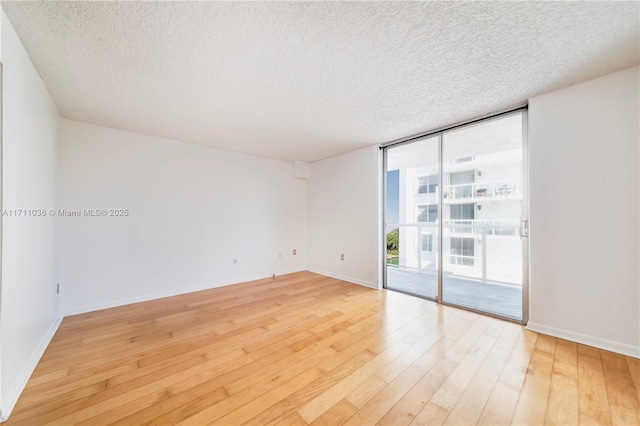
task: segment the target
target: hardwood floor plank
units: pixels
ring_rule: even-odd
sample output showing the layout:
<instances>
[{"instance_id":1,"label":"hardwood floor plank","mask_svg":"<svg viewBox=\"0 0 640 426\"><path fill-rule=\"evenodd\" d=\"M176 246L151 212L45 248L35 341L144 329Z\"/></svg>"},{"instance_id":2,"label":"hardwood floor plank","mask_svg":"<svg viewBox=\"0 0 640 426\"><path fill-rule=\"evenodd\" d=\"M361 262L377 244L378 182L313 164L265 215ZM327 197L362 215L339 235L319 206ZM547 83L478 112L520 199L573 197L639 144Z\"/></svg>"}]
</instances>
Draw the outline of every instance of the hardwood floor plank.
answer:
<instances>
[{"instance_id":1,"label":"hardwood floor plank","mask_svg":"<svg viewBox=\"0 0 640 426\"><path fill-rule=\"evenodd\" d=\"M25 408L38 406L45 400L49 400L73 391L77 386L77 381L82 381L86 384L103 383L108 387L108 379L116 375L126 374L136 370L138 367L136 362L131 362L108 370L97 372L90 374L76 375L64 381L58 380L54 380L51 384L45 383L38 386L34 386L21 398L21 402Z\"/></svg>"},{"instance_id":2,"label":"hardwood floor plank","mask_svg":"<svg viewBox=\"0 0 640 426\"><path fill-rule=\"evenodd\" d=\"M429 401L416 417L413 420L410 424L413 425L442 425L449 413L449 411L430 401Z\"/></svg>"},{"instance_id":3,"label":"hardwood floor plank","mask_svg":"<svg viewBox=\"0 0 640 426\"><path fill-rule=\"evenodd\" d=\"M421 367L416 365L412 365L379 392L353 416L348 420L346 424L353 425L372 424L376 424L395 404L425 373Z\"/></svg>"},{"instance_id":4,"label":"hardwood floor plank","mask_svg":"<svg viewBox=\"0 0 640 426\"><path fill-rule=\"evenodd\" d=\"M73 424L88 426L102 425L106 425L114 423L130 415L130 414L138 412L140 406L154 406L167 399L169 395L166 389L160 389L141 398L129 402L118 407L118 410L110 410L81 422L73 422Z\"/></svg>"},{"instance_id":5,"label":"hardwood floor plank","mask_svg":"<svg viewBox=\"0 0 640 426\"><path fill-rule=\"evenodd\" d=\"M332 356L331 359L339 357L345 362L339 363L334 363L335 367L330 370L325 370L323 375L306 386L269 408L260 413L244 424L251 425L255 425L274 424L279 422L293 411L311 400L323 392L334 384L339 380L347 376L371 360L375 356L367 350L362 351L354 355L346 350L336 356Z\"/></svg>"},{"instance_id":6,"label":"hardwood floor plank","mask_svg":"<svg viewBox=\"0 0 640 426\"><path fill-rule=\"evenodd\" d=\"M579 422L583 424L604 425L612 424L608 398L606 391L606 386L600 353L598 349L581 345L578 345L578 388L579 410Z\"/></svg>"},{"instance_id":7,"label":"hardwood floor plank","mask_svg":"<svg viewBox=\"0 0 640 426\"><path fill-rule=\"evenodd\" d=\"M279 422L275 424L278 426L306 426L309 424L296 412L298 411L293 411Z\"/></svg>"},{"instance_id":8,"label":"hardwood floor plank","mask_svg":"<svg viewBox=\"0 0 640 426\"><path fill-rule=\"evenodd\" d=\"M99 311L65 318L22 393L6 426L55 424L114 425L309 425L492 424L638 424L640 420L640 360L527 331L522 326L394 292L373 290L306 271L282 276Z\"/></svg>"},{"instance_id":9,"label":"hardwood floor plank","mask_svg":"<svg viewBox=\"0 0 640 426\"><path fill-rule=\"evenodd\" d=\"M640 359L636 358L632 358L625 355L625 360L627 364L632 381L634 385L636 394L636 399L640 405Z\"/></svg>"},{"instance_id":10,"label":"hardwood floor plank","mask_svg":"<svg viewBox=\"0 0 640 426\"><path fill-rule=\"evenodd\" d=\"M483 334L469 352L434 395L430 400L450 412L474 376L495 342L497 338Z\"/></svg>"},{"instance_id":11,"label":"hardwood floor plank","mask_svg":"<svg viewBox=\"0 0 640 426\"><path fill-rule=\"evenodd\" d=\"M545 424L556 425L578 424L579 403L578 392L577 348L575 343L560 339L557 339L549 394L549 398L546 415Z\"/></svg>"},{"instance_id":12,"label":"hardwood floor plank","mask_svg":"<svg viewBox=\"0 0 640 426\"><path fill-rule=\"evenodd\" d=\"M363 407L366 403L386 387L388 383L374 375L368 379L354 390L353 392L346 396L346 400L359 409Z\"/></svg>"},{"instance_id":13,"label":"hardwood floor plank","mask_svg":"<svg viewBox=\"0 0 640 426\"><path fill-rule=\"evenodd\" d=\"M207 389L197 395L187 393L183 393L176 396L170 396L158 403L146 407L141 404L135 404L138 410L110 424L122 426L156 424L175 424L229 397L224 389L216 384L210 382ZM166 413L172 413L167 416Z\"/></svg>"},{"instance_id":14,"label":"hardwood floor plank","mask_svg":"<svg viewBox=\"0 0 640 426\"><path fill-rule=\"evenodd\" d=\"M106 390L106 381L88 385L77 385L74 390L58 397L45 400L40 404L36 406L26 406L19 400L9 420L9 424L23 424L27 425L40 424L44 423L49 413L54 412L58 407L75 403L78 401L84 401L86 397L100 392ZM80 404L79 407L85 406Z\"/></svg>"},{"instance_id":15,"label":"hardwood floor plank","mask_svg":"<svg viewBox=\"0 0 640 426\"><path fill-rule=\"evenodd\" d=\"M455 326L459 323L454 322L445 327L434 329L423 339L416 342L412 348L401 357L393 361L390 365L398 364L404 368L398 376L394 375L392 381L372 398L346 423L351 425L364 424L375 424L381 421L384 417L398 402L415 385L446 352L453 344L451 337L457 335ZM375 375L386 380L389 376L388 366ZM407 361L412 362L407 365Z\"/></svg>"},{"instance_id":16,"label":"hardwood floor plank","mask_svg":"<svg viewBox=\"0 0 640 426\"><path fill-rule=\"evenodd\" d=\"M495 327L489 331L495 331L500 330L500 334L498 338L466 388L445 420L445 424L457 425L464 424L476 424L478 421L488 399L495 386L502 371L511 352L519 333L513 333L511 328L502 323L502 329Z\"/></svg>"},{"instance_id":17,"label":"hardwood floor plank","mask_svg":"<svg viewBox=\"0 0 640 426\"><path fill-rule=\"evenodd\" d=\"M264 393L278 387L283 383L293 379L295 377L304 373L318 364L321 360L331 356L336 352L330 348L326 348L321 351L316 353L312 356L304 357L294 364L289 363L285 366L280 366L281 370L272 369L269 375L259 382L246 387L223 401L202 411L191 417L183 420L184 424L201 424L204 422L212 422L222 417L259 397ZM221 383L217 379L216 382Z\"/></svg>"},{"instance_id":18,"label":"hardwood floor plank","mask_svg":"<svg viewBox=\"0 0 640 426\"><path fill-rule=\"evenodd\" d=\"M231 425L242 424L253 418L255 413L263 411L283 400L288 396L312 382L324 373L315 366L275 388L263 393L258 397L228 414L208 424Z\"/></svg>"},{"instance_id":19,"label":"hardwood floor plank","mask_svg":"<svg viewBox=\"0 0 640 426\"><path fill-rule=\"evenodd\" d=\"M344 424L354 413L358 411L358 408L346 400L344 398L332 407L312 423L313 426L338 426Z\"/></svg>"},{"instance_id":20,"label":"hardwood floor plank","mask_svg":"<svg viewBox=\"0 0 640 426\"><path fill-rule=\"evenodd\" d=\"M310 424L339 401L347 396L352 391L376 373L379 369L383 367L409 348L409 344L402 342L398 343L375 357L369 362L353 373L349 376L341 380L329 389L300 408L297 412Z\"/></svg>"},{"instance_id":21,"label":"hardwood floor plank","mask_svg":"<svg viewBox=\"0 0 640 426\"><path fill-rule=\"evenodd\" d=\"M446 333L443 340L437 343L421 361L423 368L427 371L413 387L405 393L402 397L380 420L379 424L398 425L410 424L427 404L431 398L440 388L478 339L479 335L474 339L469 337L488 326L484 320L479 323L463 316L462 320Z\"/></svg>"},{"instance_id":22,"label":"hardwood floor plank","mask_svg":"<svg viewBox=\"0 0 640 426\"><path fill-rule=\"evenodd\" d=\"M556 342L555 338L539 334L531 359L522 389L521 389L511 422L515 424L539 425L544 423L546 415Z\"/></svg>"},{"instance_id":23,"label":"hardwood floor plank","mask_svg":"<svg viewBox=\"0 0 640 426\"><path fill-rule=\"evenodd\" d=\"M509 425L519 396L520 391L509 386L502 381L498 380L495 385L488 399L476 424L481 425L490 425L494 426L501 425Z\"/></svg>"},{"instance_id":24,"label":"hardwood floor plank","mask_svg":"<svg viewBox=\"0 0 640 426\"><path fill-rule=\"evenodd\" d=\"M611 415L612 424L627 425L635 425L640 424L640 416L639 403L634 388L634 384L624 356L607 351L601 350L600 353L605 377L606 389Z\"/></svg>"},{"instance_id":25,"label":"hardwood floor plank","mask_svg":"<svg viewBox=\"0 0 640 426\"><path fill-rule=\"evenodd\" d=\"M529 331L520 329L518 339L513 347L500 376L484 407L477 424L484 425L504 425L509 424L514 412L521 389L528 371L528 367L538 335Z\"/></svg>"}]
</instances>

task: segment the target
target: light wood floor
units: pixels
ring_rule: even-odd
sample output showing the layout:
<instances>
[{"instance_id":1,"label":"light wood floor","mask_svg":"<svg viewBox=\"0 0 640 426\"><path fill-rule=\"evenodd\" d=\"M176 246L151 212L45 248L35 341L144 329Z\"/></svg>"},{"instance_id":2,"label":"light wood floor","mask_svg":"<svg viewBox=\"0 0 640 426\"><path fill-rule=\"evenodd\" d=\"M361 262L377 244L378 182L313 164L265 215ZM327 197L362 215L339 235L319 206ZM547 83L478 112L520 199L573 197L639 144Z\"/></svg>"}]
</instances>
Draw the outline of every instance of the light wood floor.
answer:
<instances>
[{"instance_id":1,"label":"light wood floor","mask_svg":"<svg viewBox=\"0 0 640 426\"><path fill-rule=\"evenodd\" d=\"M530 332L518 325L392 292L380 292L306 272L65 318L6 425L79 424L95 425L200 424L364 425L445 424L639 424L640 360Z\"/></svg>"}]
</instances>

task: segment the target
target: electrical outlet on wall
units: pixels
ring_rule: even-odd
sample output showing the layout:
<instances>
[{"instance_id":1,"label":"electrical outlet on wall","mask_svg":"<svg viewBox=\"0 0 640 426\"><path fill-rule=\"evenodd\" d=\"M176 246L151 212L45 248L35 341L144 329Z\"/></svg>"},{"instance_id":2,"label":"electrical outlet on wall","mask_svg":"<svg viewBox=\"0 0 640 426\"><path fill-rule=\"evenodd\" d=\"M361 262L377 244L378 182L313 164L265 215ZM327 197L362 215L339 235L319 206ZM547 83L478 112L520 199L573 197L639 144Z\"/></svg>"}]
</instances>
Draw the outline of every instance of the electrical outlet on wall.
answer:
<instances>
[{"instance_id":1,"label":"electrical outlet on wall","mask_svg":"<svg viewBox=\"0 0 640 426\"><path fill-rule=\"evenodd\" d=\"M238 261L237 257L236 259L235 257L232 262L233 262L233 265L237 265Z\"/></svg>"},{"instance_id":2,"label":"electrical outlet on wall","mask_svg":"<svg viewBox=\"0 0 640 426\"><path fill-rule=\"evenodd\" d=\"M297 249L293 249L293 254L294 256L297 255Z\"/></svg>"},{"instance_id":3,"label":"electrical outlet on wall","mask_svg":"<svg viewBox=\"0 0 640 426\"><path fill-rule=\"evenodd\" d=\"M344 260L344 255L345 254L341 253L340 258L340 260Z\"/></svg>"}]
</instances>

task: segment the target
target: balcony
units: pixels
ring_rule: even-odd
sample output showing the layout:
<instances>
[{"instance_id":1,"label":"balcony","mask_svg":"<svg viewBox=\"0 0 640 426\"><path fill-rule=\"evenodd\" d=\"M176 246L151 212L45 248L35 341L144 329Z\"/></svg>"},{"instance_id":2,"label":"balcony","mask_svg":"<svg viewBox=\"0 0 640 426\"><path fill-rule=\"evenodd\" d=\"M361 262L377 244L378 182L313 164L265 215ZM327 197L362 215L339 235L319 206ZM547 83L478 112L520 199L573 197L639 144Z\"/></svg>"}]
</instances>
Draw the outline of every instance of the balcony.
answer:
<instances>
[{"instance_id":1,"label":"balcony","mask_svg":"<svg viewBox=\"0 0 640 426\"><path fill-rule=\"evenodd\" d=\"M443 297L445 302L495 314L501 316L518 320L522 319L522 287L514 286L491 282L484 283L480 281L457 276L453 274L443 273ZM387 267L387 288L411 294L434 299L437 294L437 274L432 272L426 273L420 273L416 270L399 267Z\"/></svg>"},{"instance_id":2,"label":"balcony","mask_svg":"<svg viewBox=\"0 0 640 426\"><path fill-rule=\"evenodd\" d=\"M445 220L443 228L445 238L450 235L457 234L463 234L471 236L481 236L483 244L487 236L510 236L519 238L520 224L520 220L464 220ZM461 235L455 235L456 237Z\"/></svg>"},{"instance_id":3,"label":"balcony","mask_svg":"<svg viewBox=\"0 0 640 426\"><path fill-rule=\"evenodd\" d=\"M444 301L450 303L485 311L511 318L520 319L522 314L522 245L520 237L520 222L516 220L509 221L449 220L443 224L443 285ZM431 298L435 298L437 294L438 248L438 227L436 223L419 223L417 224L391 224L388 229L398 228L398 245L397 256L388 254L387 267L387 288Z\"/></svg>"},{"instance_id":4,"label":"balcony","mask_svg":"<svg viewBox=\"0 0 640 426\"><path fill-rule=\"evenodd\" d=\"M444 202L448 204L463 203L480 202L489 198L496 201L503 200L522 200L522 180L501 180L503 181L481 182L477 182L465 184L448 185L444 186Z\"/></svg>"}]
</instances>

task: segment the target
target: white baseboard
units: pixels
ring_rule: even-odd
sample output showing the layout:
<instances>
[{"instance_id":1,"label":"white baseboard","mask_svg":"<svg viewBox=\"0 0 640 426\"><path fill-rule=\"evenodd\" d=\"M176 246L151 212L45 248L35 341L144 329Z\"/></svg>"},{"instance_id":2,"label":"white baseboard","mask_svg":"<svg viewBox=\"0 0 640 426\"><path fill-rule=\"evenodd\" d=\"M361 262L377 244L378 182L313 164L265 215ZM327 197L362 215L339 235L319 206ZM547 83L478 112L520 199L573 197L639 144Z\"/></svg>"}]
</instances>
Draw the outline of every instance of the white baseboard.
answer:
<instances>
[{"instance_id":1,"label":"white baseboard","mask_svg":"<svg viewBox=\"0 0 640 426\"><path fill-rule=\"evenodd\" d=\"M583 334L563 329L553 327L533 322L528 322L526 329L536 332L564 339L609 351L618 353L635 358L640 358L640 347L606 339Z\"/></svg>"},{"instance_id":2,"label":"white baseboard","mask_svg":"<svg viewBox=\"0 0 640 426\"><path fill-rule=\"evenodd\" d=\"M373 283L349 277L343 276L320 270L308 268L308 271L340 280L345 281L367 287L377 290L379 289L377 283Z\"/></svg>"},{"instance_id":3,"label":"white baseboard","mask_svg":"<svg viewBox=\"0 0 640 426\"><path fill-rule=\"evenodd\" d=\"M10 393L10 395L5 406L3 406L0 415L0 422L4 422L8 419L28 381L60 325L63 319L63 316L58 316L51 325L32 354L20 375L16 386Z\"/></svg>"},{"instance_id":4,"label":"white baseboard","mask_svg":"<svg viewBox=\"0 0 640 426\"><path fill-rule=\"evenodd\" d=\"M101 303L86 305L65 309L64 316L69 316L82 314L126 305L154 300L169 297L200 291L231 285L272 277L273 274L264 274L255 276L243 277L242 279L230 281L222 281L207 285L184 288L161 292L119 299ZM277 272L277 276L301 271L305 269L298 269L300 270L285 271Z\"/></svg>"}]
</instances>

